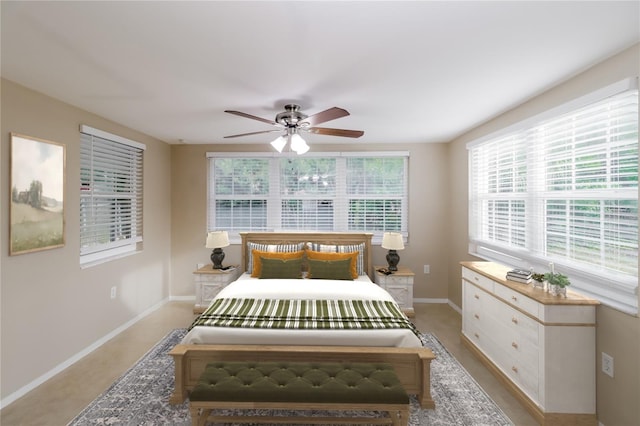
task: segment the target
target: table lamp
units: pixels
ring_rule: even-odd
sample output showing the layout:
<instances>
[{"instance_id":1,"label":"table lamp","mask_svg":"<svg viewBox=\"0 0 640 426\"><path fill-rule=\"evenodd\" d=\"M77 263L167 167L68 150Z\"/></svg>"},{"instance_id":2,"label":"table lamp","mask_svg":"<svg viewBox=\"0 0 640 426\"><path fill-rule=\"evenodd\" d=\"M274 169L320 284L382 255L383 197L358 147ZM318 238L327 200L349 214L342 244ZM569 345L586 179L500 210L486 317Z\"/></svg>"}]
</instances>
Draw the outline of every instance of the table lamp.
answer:
<instances>
[{"instance_id":1,"label":"table lamp","mask_svg":"<svg viewBox=\"0 0 640 426\"><path fill-rule=\"evenodd\" d=\"M400 258L396 250L400 250L404 249L403 238L400 233L388 232L383 233L382 245L381 243L382 248L389 249L387 256L386 254L386 259L388 263L388 270L393 272L398 270L397 266L399 262Z\"/></svg>"},{"instance_id":2,"label":"table lamp","mask_svg":"<svg viewBox=\"0 0 640 426\"><path fill-rule=\"evenodd\" d=\"M230 245L227 231L214 231L208 233L206 243L206 248L212 248L211 260L213 264L213 269L222 269L222 262L225 256L222 248Z\"/></svg>"}]
</instances>

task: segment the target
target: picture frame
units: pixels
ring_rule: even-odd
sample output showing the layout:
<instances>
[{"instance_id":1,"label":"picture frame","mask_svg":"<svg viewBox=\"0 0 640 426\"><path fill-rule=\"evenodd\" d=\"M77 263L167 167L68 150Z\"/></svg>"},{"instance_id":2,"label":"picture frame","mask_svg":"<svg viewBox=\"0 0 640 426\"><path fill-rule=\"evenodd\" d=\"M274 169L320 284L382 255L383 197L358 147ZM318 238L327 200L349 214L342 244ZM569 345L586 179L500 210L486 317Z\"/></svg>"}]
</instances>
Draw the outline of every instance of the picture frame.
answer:
<instances>
[{"instance_id":1,"label":"picture frame","mask_svg":"<svg viewBox=\"0 0 640 426\"><path fill-rule=\"evenodd\" d=\"M66 174L66 146L55 142L14 133L10 133L11 152L10 174L11 178L10 205L10 235L9 256L62 247L65 245L64 197Z\"/></svg>"}]
</instances>

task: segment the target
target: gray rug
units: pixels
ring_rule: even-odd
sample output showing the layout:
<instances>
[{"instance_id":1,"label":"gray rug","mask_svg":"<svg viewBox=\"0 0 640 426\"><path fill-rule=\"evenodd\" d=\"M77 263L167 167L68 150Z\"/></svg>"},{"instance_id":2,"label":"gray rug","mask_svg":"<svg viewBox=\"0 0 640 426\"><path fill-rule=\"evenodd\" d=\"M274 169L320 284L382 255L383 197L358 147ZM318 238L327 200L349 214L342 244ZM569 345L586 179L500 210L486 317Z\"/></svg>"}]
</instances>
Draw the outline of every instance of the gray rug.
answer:
<instances>
[{"instance_id":1,"label":"gray rug","mask_svg":"<svg viewBox=\"0 0 640 426\"><path fill-rule=\"evenodd\" d=\"M166 354L186 333L186 329L176 329L167 335L107 390L82 411L69 425L75 426L92 425L159 425L186 426L192 424L187 402L174 406L167 403L173 388L173 359ZM453 425L468 426L485 426L513 425L508 418L458 362L433 335L423 334L423 343L433 351L436 357L431 366L431 392L436 405L436 410L420 409L416 400L412 399L409 425L414 426L430 425L449 426ZM376 412L361 412L357 414L363 417L375 417L383 415ZM260 414L280 415L287 416L285 411L268 411L262 410ZM303 413L309 416L328 415L326 413L311 411ZM231 414L231 411L222 410L219 414ZM353 411L343 415L354 415Z\"/></svg>"}]
</instances>

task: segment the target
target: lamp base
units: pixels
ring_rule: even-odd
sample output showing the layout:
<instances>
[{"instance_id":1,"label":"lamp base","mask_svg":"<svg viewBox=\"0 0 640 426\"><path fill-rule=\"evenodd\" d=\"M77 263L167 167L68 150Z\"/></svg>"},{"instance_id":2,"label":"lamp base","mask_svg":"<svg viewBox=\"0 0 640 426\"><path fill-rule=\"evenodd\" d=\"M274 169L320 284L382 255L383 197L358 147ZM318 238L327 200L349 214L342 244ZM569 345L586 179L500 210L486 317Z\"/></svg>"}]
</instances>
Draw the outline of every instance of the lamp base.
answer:
<instances>
[{"instance_id":1,"label":"lamp base","mask_svg":"<svg viewBox=\"0 0 640 426\"><path fill-rule=\"evenodd\" d=\"M388 263L388 270L394 272L398 270L397 266L399 262L400 258L400 257L397 252L398 251L391 249L393 250L389 250L388 254L386 255L386 259Z\"/></svg>"},{"instance_id":2,"label":"lamp base","mask_svg":"<svg viewBox=\"0 0 640 426\"><path fill-rule=\"evenodd\" d=\"M211 260L213 264L213 269L222 269L222 261L224 260L225 256L224 252L223 252L222 248L214 248L211 255Z\"/></svg>"}]
</instances>

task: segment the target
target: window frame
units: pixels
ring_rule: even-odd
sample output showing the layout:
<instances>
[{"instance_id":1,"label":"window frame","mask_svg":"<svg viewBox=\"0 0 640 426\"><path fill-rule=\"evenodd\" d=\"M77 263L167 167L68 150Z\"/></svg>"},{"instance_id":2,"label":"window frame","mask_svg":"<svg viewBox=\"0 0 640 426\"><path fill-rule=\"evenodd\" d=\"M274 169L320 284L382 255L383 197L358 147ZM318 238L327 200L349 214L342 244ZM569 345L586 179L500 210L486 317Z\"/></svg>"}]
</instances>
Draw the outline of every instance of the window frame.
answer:
<instances>
[{"instance_id":1,"label":"window frame","mask_svg":"<svg viewBox=\"0 0 640 426\"><path fill-rule=\"evenodd\" d=\"M605 304L623 312L638 315L638 279L636 270L635 275L619 273L600 267L587 267L576 260L548 254L544 256L534 253L543 251L540 246L541 240L546 241L546 225L540 223L536 227L534 218L524 219L529 224L524 228L528 239L527 246L518 248L509 244L500 244L474 237L480 235L478 228L480 213L477 209L477 200L474 196L474 185L479 184L474 179L473 150L483 145L529 133L526 137L527 155L537 160L526 166L535 169L540 161L540 152L543 148L533 142L536 137L532 132L541 124L603 101L613 96L635 91L637 97L638 83L636 77L620 81L589 94L474 141L467 144L469 152L469 254L486 260L499 262L511 266L545 272L549 270L550 263L554 263L556 269L569 276L573 287L578 291L595 298ZM615 199L626 199L634 196L637 204L638 187L626 191L625 196L619 195L622 191L612 189L596 190L591 198L581 198L574 194L570 197L560 195L538 198L534 195L540 188L528 190L524 192L506 192L503 199L513 201L515 195L520 195L524 201L538 203L533 207L529 207L528 212L537 211L540 220L546 218L545 209L549 200L559 199L568 202L582 200L597 199L604 203L612 197L612 193L619 192ZM531 184L529 173L527 170L527 181ZM574 235L568 231L567 237ZM538 170L530 173L542 173Z\"/></svg>"},{"instance_id":2,"label":"window frame","mask_svg":"<svg viewBox=\"0 0 640 426\"><path fill-rule=\"evenodd\" d=\"M298 230L283 228L281 209L282 201L291 199L296 197L282 195L280 183L280 161L284 158L301 158L294 154L285 153L245 152L207 152L207 232L219 229L228 230L231 243L240 243L239 231L223 227L215 228L215 179L213 166L215 159L224 158L266 159L269 163L269 183L270 187L268 195L264 197L267 201L267 222L266 231L289 231L294 232ZM366 158L402 157L404 161L404 173L403 192L400 196L402 208L401 233L406 241L408 237L408 205L409 165L410 153L406 151L373 151L371 152L311 152L304 154L303 158L333 158L337 159L336 170L336 194L330 199L342 201L342 205L334 205L334 221L333 232L341 232L348 231L348 215L349 195L346 188L347 175L345 166L347 159L351 157ZM380 243L384 230L378 231L362 230L373 234L372 243ZM318 195L318 197L303 197L307 199L320 199L325 197Z\"/></svg>"},{"instance_id":3,"label":"window frame","mask_svg":"<svg viewBox=\"0 0 640 426\"><path fill-rule=\"evenodd\" d=\"M80 266L84 268L142 251L143 233L144 152L147 145L85 125L80 125L80 203L79 207L80 219L79 229L80 237ZM97 162L101 163L101 167L111 167L106 169L112 176L118 176L118 184L107 184L105 179L100 180L94 168ZM114 239L113 235L108 242L102 243L94 230L99 227L103 227L103 232L115 233L118 228L117 235L130 234L124 238ZM95 147L106 149L115 146L120 149L121 158L108 158L103 154L96 154ZM111 220L101 220L97 211L106 212L99 204L109 200L117 206L108 210ZM85 215L86 208L91 211ZM85 169L89 170L85 177ZM127 205L124 209L121 205Z\"/></svg>"}]
</instances>

